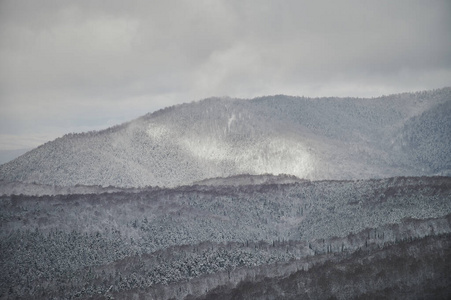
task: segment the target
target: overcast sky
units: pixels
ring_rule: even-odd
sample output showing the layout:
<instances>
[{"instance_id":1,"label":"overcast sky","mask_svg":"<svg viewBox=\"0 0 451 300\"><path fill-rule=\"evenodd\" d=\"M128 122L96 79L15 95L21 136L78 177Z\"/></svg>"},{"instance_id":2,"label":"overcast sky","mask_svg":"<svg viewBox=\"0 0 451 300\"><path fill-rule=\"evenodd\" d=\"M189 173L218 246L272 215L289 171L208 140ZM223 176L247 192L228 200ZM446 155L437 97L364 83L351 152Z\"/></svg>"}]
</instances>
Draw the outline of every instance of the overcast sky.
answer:
<instances>
[{"instance_id":1,"label":"overcast sky","mask_svg":"<svg viewBox=\"0 0 451 300\"><path fill-rule=\"evenodd\" d=\"M0 151L33 147L67 133L106 128L167 106L214 96L225 96L247 98L265 95L282 94L312 96L351 96L368 97L400 92L439 88L451 85L451 1L379 1L272 1L260 0L150 1L116 0L108 1L82 0L72 1L0 0Z\"/></svg>"}]
</instances>

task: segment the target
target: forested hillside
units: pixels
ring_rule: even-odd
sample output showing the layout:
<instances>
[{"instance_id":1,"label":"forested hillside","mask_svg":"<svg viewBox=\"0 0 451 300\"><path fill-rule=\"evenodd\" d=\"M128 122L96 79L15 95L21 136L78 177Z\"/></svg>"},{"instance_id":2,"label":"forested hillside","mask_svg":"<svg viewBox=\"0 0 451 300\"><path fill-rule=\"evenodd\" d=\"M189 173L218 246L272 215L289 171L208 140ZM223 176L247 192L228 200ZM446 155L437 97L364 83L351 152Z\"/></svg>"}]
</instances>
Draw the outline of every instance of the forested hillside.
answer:
<instances>
[{"instance_id":1,"label":"forested hillside","mask_svg":"<svg viewBox=\"0 0 451 300\"><path fill-rule=\"evenodd\" d=\"M205 299L219 300L232 299L366 299L448 299L451 294L451 236L448 234L411 240L405 240L376 249L367 246L351 254L335 254L323 263L316 263L309 269L297 271L288 276L267 277L254 280L245 280L235 287L227 286L222 286L209 291L206 296L197 299ZM196 299L194 296L186 299Z\"/></svg>"},{"instance_id":2,"label":"forested hillside","mask_svg":"<svg viewBox=\"0 0 451 300\"><path fill-rule=\"evenodd\" d=\"M204 297L213 298L219 287L225 296L231 293L247 293L247 286L263 284L270 288L288 281L301 281L309 274L318 274L322 268L332 268L331 272L342 272L352 277L354 273L371 278L381 270L372 268L366 272L368 261L353 254L365 250L371 260L387 264L396 252L413 254L405 257L415 270L429 268L426 275L412 275L401 280L408 287L414 284L429 286L428 280L444 277L449 278L449 273L438 262L449 257L449 235L451 231L451 177L400 177L387 179L351 181L301 181L287 184L273 183L246 185L234 185L236 180L225 179L222 186L215 178L215 185L184 186L173 189L151 188L104 193L45 196L5 195L0 198L0 262L2 269L0 276L0 299L31 299L102 298L115 297L119 299L141 296L145 299L178 299ZM430 236L431 246L416 244L415 240ZM379 293L381 289L365 286L359 293ZM247 179L243 176L239 179L244 182L268 180L268 176L259 179L253 176ZM391 275L381 275L381 281L386 282ZM377 286L389 289L393 286L385 283ZM428 252L435 253L428 264ZM404 247L414 247L411 252ZM332 280L330 286L337 284Z\"/></svg>"},{"instance_id":3,"label":"forested hillside","mask_svg":"<svg viewBox=\"0 0 451 300\"><path fill-rule=\"evenodd\" d=\"M375 299L379 298L446 299L450 297L451 173L451 87L432 91L392 95L369 99L347 98L308 98L277 95L247 100L216 98L170 107L102 131L66 135L43 145L0 167L0 299L295 299L302 298Z\"/></svg>"},{"instance_id":4,"label":"forested hillside","mask_svg":"<svg viewBox=\"0 0 451 300\"><path fill-rule=\"evenodd\" d=\"M350 98L315 98L293 97L278 95L245 100L225 98L216 98L170 107L118 126L101 131L67 135L45 144L0 167L0 179L10 182L16 181L63 186L73 186L77 184L126 187L161 186L174 187L216 177L227 177L242 174L287 174L310 180L337 179L363 179L399 176L450 175L451 157L450 139L451 129L449 116L451 104L451 87L432 91L400 94L368 99Z\"/></svg>"}]
</instances>

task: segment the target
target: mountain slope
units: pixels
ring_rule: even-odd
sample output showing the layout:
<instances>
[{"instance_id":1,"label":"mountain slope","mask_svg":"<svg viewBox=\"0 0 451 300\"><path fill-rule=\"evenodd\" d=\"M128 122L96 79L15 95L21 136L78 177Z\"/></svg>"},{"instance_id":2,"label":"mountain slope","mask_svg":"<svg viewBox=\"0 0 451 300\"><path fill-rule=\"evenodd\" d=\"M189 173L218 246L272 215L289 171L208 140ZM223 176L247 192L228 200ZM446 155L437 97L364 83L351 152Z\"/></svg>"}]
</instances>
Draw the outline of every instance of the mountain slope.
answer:
<instances>
[{"instance_id":1,"label":"mountain slope","mask_svg":"<svg viewBox=\"0 0 451 300\"><path fill-rule=\"evenodd\" d=\"M314 265L311 269L298 271L288 276L281 276L273 278L267 277L254 281L247 279L235 287L222 286L209 291L206 296L188 298L192 299L212 299L216 300L237 299L380 299L448 299L451 292L451 261L451 240L449 234L444 236L423 238L419 240L409 240L374 251L365 250L343 257L337 256L327 262Z\"/></svg>"},{"instance_id":2,"label":"mountain slope","mask_svg":"<svg viewBox=\"0 0 451 300\"><path fill-rule=\"evenodd\" d=\"M311 287L314 294L322 291L347 300L345 287L323 289L323 285L303 281L308 275L318 274L314 267L328 261L352 268L338 269L353 287L355 295L378 291L382 288L405 283L409 286L431 287L419 270L424 270L430 279L438 278L430 275L444 273L434 265L448 259L451 234L451 177L429 177L415 178L400 177L389 179L348 181L306 181L287 184L269 183L237 186L231 185L212 186L208 185L187 186L170 189L152 188L108 193L44 196L0 195L0 299L189 299L188 295L199 297L218 287L225 287L224 297L235 285L240 293L252 291L258 294L264 277L273 278L262 283L269 288L282 284L287 287L293 282L303 282ZM399 263L396 257L387 264L394 266L382 276L383 282L379 282L377 274L386 264L373 268L372 263L385 262L372 255L379 255L381 248L394 244L410 264ZM398 242L435 236L413 253ZM361 259L352 255L360 250L371 251ZM433 262L426 260L417 265L415 258L435 257ZM332 278L329 287L341 285ZM247 180L261 181L266 178L251 177ZM284 299L273 290L274 299ZM241 283L255 288L243 290ZM319 295L309 298L318 299L330 298ZM291 275L295 276L287 282L282 278ZM401 266L404 271L390 275ZM408 265L420 267L412 270ZM306 275L298 270L310 271Z\"/></svg>"},{"instance_id":3,"label":"mountain slope","mask_svg":"<svg viewBox=\"0 0 451 300\"><path fill-rule=\"evenodd\" d=\"M443 108L449 109L451 101L451 87L433 91L394 95L371 99L341 98L323 98L313 99L300 97L274 96L243 100L223 98L214 98L164 109L129 122L103 131L67 135L45 144L0 167L0 179L8 181L19 181L68 186L77 184L127 187L146 186L177 186L215 177L225 177L241 174L288 174L307 179L348 179L371 178L405 175L411 176L440 174L449 176L451 151L448 138L451 134L448 114L443 112Z\"/></svg>"},{"instance_id":4,"label":"mountain slope","mask_svg":"<svg viewBox=\"0 0 451 300\"><path fill-rule=\"evenodd\" d=\"M451 143L451 100L439 105L407 121L397 140L397 145L405 155L407 160L412 159L418 163L419 167L427 172L433 172L437 173L441 172L450 174L451 170L451 159L450 155Z\"/></svg>"}]
</instances>

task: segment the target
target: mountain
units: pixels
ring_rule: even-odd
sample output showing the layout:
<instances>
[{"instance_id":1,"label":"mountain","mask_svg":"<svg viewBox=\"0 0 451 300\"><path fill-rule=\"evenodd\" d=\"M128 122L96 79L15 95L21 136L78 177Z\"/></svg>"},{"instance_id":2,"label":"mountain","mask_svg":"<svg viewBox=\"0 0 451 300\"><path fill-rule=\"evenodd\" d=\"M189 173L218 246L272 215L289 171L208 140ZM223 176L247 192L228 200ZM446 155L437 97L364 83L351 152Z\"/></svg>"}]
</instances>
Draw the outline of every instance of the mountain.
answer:
<instances>
[{"instance_id":1,"label":"mountain","mask_svg":"<svg viewBox=\"0 0 451 300\"><path fill-rule=\"evenodd\" d=\"M144 116L130 122L101 131L78 134L69 134L41 146L0 167L0 180L67 186L72 186L77 184L126 187L151 186L161 186L174 187L217 177L228 177L240 174L286 174L309 180L330 179L359 179L398 176L451 175L451 129L449 116L451 108L451 87L431 91L399 94L368 99L350 98L309 98L278 95L245 100L225 98L216 98L170 107Z\"/></svg>"}]
</instances>

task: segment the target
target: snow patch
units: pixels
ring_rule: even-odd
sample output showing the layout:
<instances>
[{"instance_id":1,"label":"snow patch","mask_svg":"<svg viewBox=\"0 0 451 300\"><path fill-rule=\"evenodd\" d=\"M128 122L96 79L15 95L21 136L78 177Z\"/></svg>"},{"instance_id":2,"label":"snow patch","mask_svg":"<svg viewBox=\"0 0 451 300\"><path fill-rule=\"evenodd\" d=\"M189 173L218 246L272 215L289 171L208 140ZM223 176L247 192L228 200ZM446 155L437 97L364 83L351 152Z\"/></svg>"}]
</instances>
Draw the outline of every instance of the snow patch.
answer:
<instances>
[{"instance_id":1,"label":"snow patch","mask_svg":"<svg viewBox=\"0 0 451 300\"><path fill-rule=\"evenodd\" d=\"M231 124L236 120L235 114L232 114L230 118L228 120L228 131L230 131Z\"/></svg>"},{"instance_id":2,"label":"snow patch","mask_svg":"<svg viewBox=\"0 0 451 300\"><path fill-rule=\"evenodd\" d=\"M161 124L152 123L148 125L147 132L148 136L152 138L152 139L159 140L164 139L164 137L169 135L170 134L170 130L165 126Z\"/></svg>"},{"instance_id":3,"label":"snow patch","mask_svg":"<svg viewBox=\"0 0 451 300\"><path fill-rule=\"evenodd\" d=\"M207 160L212 161L219 161L226 160L228 155L227 145L218 140L211 138L204 138L199 137L195 138L184 138L180 143L184 149L188 150L189 153L198 158Z\"/></svg>"},{"instance_id":4,"label":"snow patch","mask_svg":"<svg viewBox=\"0 0 451 300\"><path fill-rule=\"evenodd\" d=\"M314 159L303 144L293 140L280 138L261 141L238 147L230 145L223 141L211 137L207 138L186 138L179 144L192 155L200 159L220 163L233 161L238 173L261 174L292 174L300 178L308 178L314 169Z\"/></svg>"},{"instance_id":5,"label":"snow patch","mask_svg":"<svg viewBox=\"0 0 451 300\"><path fill-rule=\"evenodd\" d=\"M239 166L242 173L250 172L256 174L265 174L267 173L276 175L283 174L292 174L300 178L308 178L310 173L314 170L314 158L305 148L301 143L288 139L274 139L262 142L254 147L250 147L241 153Z\"/></svg>"}]
</instances>

